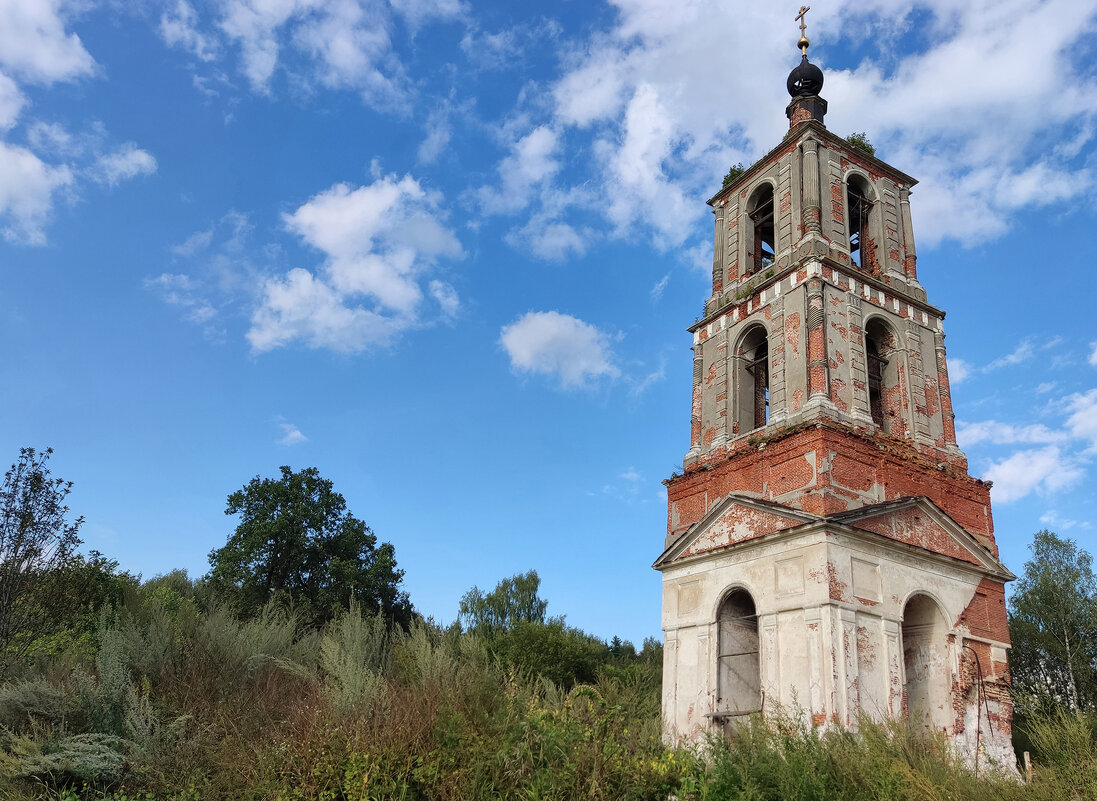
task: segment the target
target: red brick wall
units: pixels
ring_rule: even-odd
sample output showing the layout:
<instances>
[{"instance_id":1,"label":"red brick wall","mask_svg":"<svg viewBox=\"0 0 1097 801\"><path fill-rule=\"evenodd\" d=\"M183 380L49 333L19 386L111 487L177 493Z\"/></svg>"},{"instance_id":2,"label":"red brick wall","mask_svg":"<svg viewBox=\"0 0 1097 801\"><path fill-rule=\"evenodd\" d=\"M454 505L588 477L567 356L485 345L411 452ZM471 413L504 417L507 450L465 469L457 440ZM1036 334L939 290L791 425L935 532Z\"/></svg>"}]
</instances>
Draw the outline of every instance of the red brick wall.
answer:
<instances>
[{"instance_id":1,"label":"red brick wall","mask_svg":"<svg viewBox=\"0 0 1097 801\"><path fill-rule=\"evenodd\" d=\"M815 514L833 514L884 500L925 495L996 555L988 485L949 465L939 466L921 456L913 447L886 437L873 438L832 424L820 423L772 436L766 441L743 442L728 458L693 468L668 482L668 535L680 533L704 516L710 506L732 492L752 493Z\"/></svg>"}]
</instances>

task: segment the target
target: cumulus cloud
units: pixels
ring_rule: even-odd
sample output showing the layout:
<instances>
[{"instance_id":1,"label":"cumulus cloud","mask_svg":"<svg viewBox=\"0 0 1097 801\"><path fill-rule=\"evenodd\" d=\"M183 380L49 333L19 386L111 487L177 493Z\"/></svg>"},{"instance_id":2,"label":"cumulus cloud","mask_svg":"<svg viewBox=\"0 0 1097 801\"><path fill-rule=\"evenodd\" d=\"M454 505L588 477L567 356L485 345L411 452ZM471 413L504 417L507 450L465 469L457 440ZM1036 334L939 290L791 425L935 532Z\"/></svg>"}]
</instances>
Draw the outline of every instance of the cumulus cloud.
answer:
<instances>
[{"instance_id":1,"label":"cumulus cloud","mask_svg":"<svg viewBox=\"0 0 1097 801\"><path fill-rule=\"evenodd\" d=\"M45 163L28 149L0 142L0 218L6 221L0 230L6 240L26 244L41 244L45 242L44 227L52 210L55 193L73 183L73 173L67 166L52 166Z\"/></svg>"},{"instance_id":2,"label":"cumulus cloud","mask_svg":"<svg viewBox=\"0 0 1097 801\"><path fill-rule=\"evenodd\" d=\"M160 19L159 32L162 38L167 45L184 49L203 61L212 61L218 55L218 43L213 35L199 31L199 15L187 0L177 0L174 6L163 12Z\"/></svg>"},{"instance_id":3,"label":"cumulus cloud","mask_svg":"<svg viewBox=\"0 0 1097 801\"><path fill-rule=\"evenodd\" d=\"M984 473L984 478L993 482L992 495L994 503L1010 503L1034 491L1040 494L1051 493L1069 488L1079 482L1084 474L1082 467L1056 445L1043 448L1021 451L991 465Z\"/></svg>"},{"instance_id":4,"label":"cumulus cloud","mask_svg":"<svg viewBox=\"0 0 1097 801\"><path fill-rule=\"evenodd\" d=\"M14 125L20 114L26 100L16 83L6 75L0 73L0 131L6 131Z\"/></svg>"},{"instance_id":5,"label":"cumulus cloud","mask_svg":"<svg viewBox=\"0 0 1097 801\"><path fill-rule=\"evenodd\" d=\"M971 365L965 360L958 358L952 358L948 360L948 372L950 384L958 384L970 377L972 370Z\"/></svg>"},{"instance_id":6,"label":"cumulus cloud","mask_svg":"<svg viewBox=\"0 0 1097 801\"><path fill-rule=\"evenodd\" d=\"M298 340L313 348L325 348L349 353L389 343L393 337L419 323L424 278L440 259L460 259L465 254L453 231L443 224L442 195L425 190L413 177L386 176L360 188L340 183L316 195L284 219L286 228L325 257L317 273L299 268L265 281L247 338L258 353ZM460 305L455 289L436 278L427 287L445 316L452 315Z\"/></svg>"},{"instance_id":7,"label":"cumulus cloud","mask_svg":"<svg viewBox=\"0 0 1097 801\"><path fill-rule=\"evenodd\" d=\"M150 175L157 170L157 161L152 154L131 142L124 144L113 152L99 156L91 168L91 174L94 180L114 187L122 181L143 175Z\"/></svg>"},{"instance_id":8,"label":"cumulus cloud","mask_svg":"<svg viewBox=\"0 0 1097 801\"><path fill-rule=\"evenodd\" d=\"M279 422L278 426L281 433L278 443L285 446L290 446L302 443L309 440L294 424L287 422Z\"/></svg>"},{"instance_id":9,"label":"cumulus cloud","mask_svg":"<svg viewBox=\"0 0 1097 801\"><path fill-rule=\"evenodd\" d=\"M477 194L482 210L487 214L515 214L521 211L535 198L533 190L554 175L560 168L560 163L556 156L560 146L558 133L548 126L540 126L510 142L510 152L498 166L499 185L481 187Z\"/></svg>"},{"instance_id":10,"label":"cumulus cloud","mask_svg":"<svg viewBox=\"0 0 1097 801\"><path fill-rule=\"evenodd\" d=\"M1078 41L1095 32L1097 0L1057 0L1014 7L1004 14L996 2L843 0L813 22L813 60L824 66L831 131L865 130L887 160L920 179L912 209L920 242L931 245L949 237L968 245L1004 234L1018 210L1079 197L1093 185L1093 176L1081 158L1097 132L1097 93L1076 56ZM659 248L678 248L706 226L707 216L696 198L714 190L730 163L750 162L779 142L786 129L784 80L797 55L791 45L785 12L778 6L730 4L714 0L662 3L645 0L615 0L612 21L561 52L564 72L551 88L551 109L543 111L543 96L526 104L527 133L544 127L556 132L555 160L583 165L576 172L589 182L610 235L644 234ZM854 69L827 68L827 44L841 39L865 53ZM898 58L887 44L916 23L927 42L916 52ZM739 70L712 56L732 52Z\"/></svg>"},{"instance_id":11,"label":"cumulus cloud","mask_svg":"<svg viewBox=\"0 0 1097 801\"><path fill-rule=\"evenodd\" d=\"M280 66L298 78L328 86L358 91L365 102L375 107L401 111L409 110L413 87L394 51L391 35L397 16L413 30L428 22L459 17L465 8L458 0L282 0L224 0L217 26L222 36L239 48L242 70L253 90L264 94L271 92L271 80ZM194 19L178 12L171 20L184 20L174 35L185 45L196 27Z\"/></svg>"},{"instance_id":12,"label":"cumulus cloud","mask_svg":"<svg viewBox=\"0 0 1097 801\"><path fill-rule=\"evenodd\" d=\"M1026 338L1010 353L996 359L991 362L984 367L984 371L993 371L1008 366L1015 366L1031 359L1036 354L1036 348L1031 338Z\"/></svg>"},{"instance_id":13,"label":"cumulus cloud","mask_svg":"<svg viewBox=\"0 0 1097 801\"><path fill-rule=\"evenodd\" d=\"M1066 408L1068 415L1066 426L1073 436L1086 442L1088 452L1097 454L1097 389L1092 389L1084 393L1075 393L1066 398Z\"/></svg>"},{"instance_id":14,"label":"cumulus cloud","mask_svg":"<svg viewBox=\"0 0 1097 801\"><path fill-rule=\"evenodd\" d=\"M957 426L957 439L961 447L966 448L984 442L995 444L1012 444L1017 443L1038 444L1063 442L1069 438L1065 432L1052 430L1041 424L1034 424L1018 426L991 420L973 423L959 422Z\"/></svg>"},{"instance_id":15,"label":"cumulus cloud","mask_svg":"<svg viewBox=\"0 0 1097 801\"><path fill-rule=\"evenodd\" d=\"M614 364L608 336L598 328L575 317L555 311L539 312L531 311L501 329L500 343L508 354L513 369L519 372L540 374L555 377L563 388L575 388L588 385L594 380L602 377L615 378L621 373Z\"/></svg>"},{"instance_id":16,"label":"cumulus cloud","mask_svg":"<svg viewBox=\"0 0 1097 801\"><path fill-rule=\"evenodd\" d=\"M0 68L24 81L48 85L60 81L66 81L92 73L96 65L77 35L65 33L64 10L67 4L59 0L37 0L30 2L23 0L0 0Z\"/></svg>"},{"instance_id":17,"label":"cumulus cloud","mask_svg":"<svg viewBox=\"0 0 1097 801\"><path fill-rule=\"evenodd\" d=\"M60 193L73 197L80 178L103 176L104 182L113 184L156 163L150 154L136 148L120 151L89 172L88 163L89 144L106 137L101 125L92 125L84 137L74 137L58 124L33 121L26 129L26 146L0 140L0 233L8 241L39 246L46 241L45 228ZM77 35L65 32L66 14L75 6L56 0L20 1L0 0L0 134L15 127L27 102L19 83L49 86L62 81L71 81L92 74L97 66Z\"/></svg>"}]
</instances>

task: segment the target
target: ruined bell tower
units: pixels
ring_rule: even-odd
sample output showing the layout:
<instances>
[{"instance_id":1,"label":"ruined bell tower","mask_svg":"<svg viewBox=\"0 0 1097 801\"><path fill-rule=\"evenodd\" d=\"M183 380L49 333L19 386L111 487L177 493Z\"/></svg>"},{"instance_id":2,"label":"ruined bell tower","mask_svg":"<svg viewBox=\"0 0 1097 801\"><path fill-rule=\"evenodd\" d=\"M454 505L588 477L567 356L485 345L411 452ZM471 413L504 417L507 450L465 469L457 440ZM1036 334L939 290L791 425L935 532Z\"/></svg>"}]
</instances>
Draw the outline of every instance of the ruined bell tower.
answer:
<instances>
[{"instance_id":1,"label":"ruined bell tower","mask_svg":"<svg viewBox=\"0 0 1097 801\"><path fill-rule=\"evenodd\" d=\"M666 739L691 739L735 725L738 717L760 712L801 714L816 725L856 725L859 715L901 717L944 733L969 762L1013 764L1004 584L1014 577L997 558L988 484L968 475L966 458L956 443L941 310L930 303L920 281L909 205L914 179L826 129L822 71L807 59L808 42L801 21L801 60L788 77L790 131L780 143L708 200L716 216L712 287L703 318L693 325L693 384L690 445L681 474L668 479L668 525L664 551L653 567L662 572L665 643L663 718Z\"/></svg>"}]
</instances>

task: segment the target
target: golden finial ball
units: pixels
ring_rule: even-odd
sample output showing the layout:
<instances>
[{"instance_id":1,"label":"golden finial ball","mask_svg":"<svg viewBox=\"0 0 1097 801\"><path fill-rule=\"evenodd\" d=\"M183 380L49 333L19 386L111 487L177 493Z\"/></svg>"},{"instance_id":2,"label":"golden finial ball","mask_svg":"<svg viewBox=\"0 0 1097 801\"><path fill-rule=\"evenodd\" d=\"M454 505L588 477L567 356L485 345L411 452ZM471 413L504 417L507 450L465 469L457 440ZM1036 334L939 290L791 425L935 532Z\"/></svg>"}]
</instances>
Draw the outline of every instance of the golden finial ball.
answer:
<instances>
[{"instance_id":1,"label":"golden finial ball","mask_svg":"<svg viewBox=\"0 0 1097 801\"><path fill-rule=\"evenodd\" d=\"M799 40L797 44L798 49L805 51L810 44L809 40L806 36L802 36Z\"/></svg>"}]
</instances>

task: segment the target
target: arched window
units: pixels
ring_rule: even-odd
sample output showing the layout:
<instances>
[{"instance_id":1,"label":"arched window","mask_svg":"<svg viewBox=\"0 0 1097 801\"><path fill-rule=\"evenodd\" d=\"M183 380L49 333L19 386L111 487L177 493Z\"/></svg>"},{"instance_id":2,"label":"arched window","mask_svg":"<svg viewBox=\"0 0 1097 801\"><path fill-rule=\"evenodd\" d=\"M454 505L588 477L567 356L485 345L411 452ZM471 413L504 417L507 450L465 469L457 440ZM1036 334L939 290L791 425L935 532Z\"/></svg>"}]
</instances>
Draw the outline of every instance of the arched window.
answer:
<instances>
[{"instance_id":1,"label":"arched window","mask_svg":"<svg viewBox=\"0 0 1097 801\"><path fill-rule=\"evenodd\" d=\"M902 435L905 427L903 411L902 392L899 379L900 367L895 333L887 324L878 318L874 318L866 324L865 335L866 362L870 411L874 423L888 433L898 436Z\"/></svg>"},{"instance_id":2,"label":"arched window","mask_svg":"<svg viewBox=\"0 0 1097 801\"><path fill-rule=\"evenodd\" d=\"M871 226L872 212L872 191L868 183L861 176L853 174L849 176L847 183L848 228L850 253L853 264L866 272L876 272Z\"/></svg>"},{"instance_id":3,"label":"arched window","mask_svg":"<svg viewBox=\"0 0 1097 801\"><path fill-rule=\"evenodd\" d=\"M717 712L723 715L743 715L762 711L760 672L758 624L755 604L749 593L737 588L726 596L719 607L718 616Z\"/></svg>"},{"instance_id":4,"label":"arched window","mask_svg":"<svg viewBox=\"0 0 1097 801\"><path fill-rule=\"evenodd\" d=\"M773 263L775 250L774 199L773 186L768 183L763 183L753 193L746 207L749 221L749 229L747 240L746 274L754 274L767 268Z\"/></svg>"},{"instance_id":5,"label":"arched window","mask_svg":"<svg viewBox=\"0 0 1097 801\"><path fill-rule=\"evenodd\" d=\"M939 730L950 723L950 674L948 650L948 626L936 602L928 596L917 594L908 601L903 611L902 640L904 664L904 708L909 719L914 723Z\"/></svg>"},{"instance_id":6,"label":"arched window","mask_svg":"<svg viewBox=\"0 0 1097 801\"><path fill-rule=\"evenodd\" d=\"M768 342L765 328L759 325L751 328L742 338L736 352L736 414L737 434L766 426L768 421L769 387Z\"/></svg>"}]
</instances>

